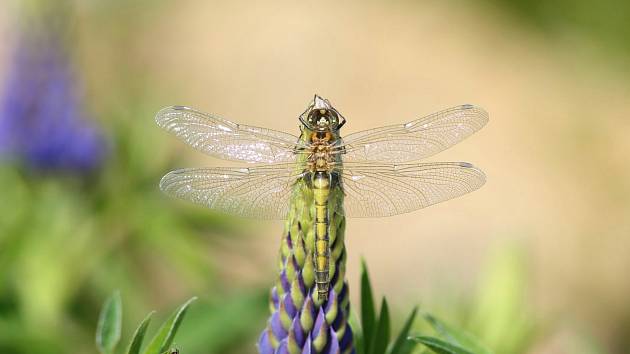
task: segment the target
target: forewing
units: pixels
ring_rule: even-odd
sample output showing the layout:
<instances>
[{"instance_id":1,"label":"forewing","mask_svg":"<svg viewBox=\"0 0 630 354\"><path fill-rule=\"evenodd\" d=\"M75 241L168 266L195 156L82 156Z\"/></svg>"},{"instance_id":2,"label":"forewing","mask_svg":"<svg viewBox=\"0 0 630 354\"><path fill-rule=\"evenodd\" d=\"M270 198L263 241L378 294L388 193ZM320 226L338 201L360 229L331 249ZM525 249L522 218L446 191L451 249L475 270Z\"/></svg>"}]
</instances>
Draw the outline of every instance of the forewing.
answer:
<instances>
[{"instance_id":1,"label":"forewing","mask_svg":"<svg viewBox=\"0 0 630 354\"><path fill-rule=\"evenodd\" d=\"M374 164L356 163L344 163L341 173L343 177L344 203L345 214L350 217L375 217L390 216L409 212L460 196L480 188L485 182L485 174L467 162L444 162L439 163Z\"/></svg>"},{"instance_id":2,"label":"forewing","mask_svg":"<svg viewBox=\"0 0 630 354\"><path fill-rule=\"evenodd\" d=\"M298 138L290 134L273 130L234 123L216 116L205 113L184 106L174 106L161 109L154 118L159 126L172 133L193 147L214 157L229 160L243 161L251 163L287 163L295 160L296 147L299 147Z\"/></svg>"},{"instance_id":3,"label":"forewing","mask_svg":"<svg viewBox=\"0 0 630 354\"><path fill-rule=\"evenodd\" d=\"M344 152L342 157L344 161L377 161L394 163L416 161L431 156L452 146L481 129L488 122L488 114L482 109L472 105L463 105L441 111L404 124L385 126L348 135L344 139Z\"/></svg>"},{"instance_id":4,"label":"forewing","mask_svg":"<svg viewBox=\"0 0 630 354\"><path fill-rule=\"evenodd\" d=\"M220 212L237 216L264 219L281 219L286 216L294 183L301 176L302 172L296 172L294 164L278 164L249 168L195 168L178 170L170 172L163 177L160 183L160 188L168 195L200 204Z\"/></svg>"}]
</instances>

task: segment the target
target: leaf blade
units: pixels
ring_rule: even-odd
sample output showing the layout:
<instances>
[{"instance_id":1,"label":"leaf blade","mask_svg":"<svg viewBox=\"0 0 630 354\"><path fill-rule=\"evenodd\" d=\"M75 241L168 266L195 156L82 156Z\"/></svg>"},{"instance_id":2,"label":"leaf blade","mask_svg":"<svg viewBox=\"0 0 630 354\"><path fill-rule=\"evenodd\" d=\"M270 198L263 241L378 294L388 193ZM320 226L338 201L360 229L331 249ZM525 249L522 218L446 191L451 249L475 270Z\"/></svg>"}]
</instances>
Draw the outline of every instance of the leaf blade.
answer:
<instances>
[{"instance_id":1,"label":"leaf blade","mask_svg":"<svg viewBox=\"0 0 630 354\"><path fill-rule=\"evenodd\" d=\"M417 314L418 308L416 305L410 315L405 322L397 338L390 349L388 354L410 354L414 346L409 344L408 338L409 332L415 320Z\"/></svg>"},{"instance_id":2,"label":"leaf blade","mask_svg":"<svg viewBox=\"0 0 630 354\"><path fill-rule=\"evenodd\" d=\"M373 335L371 347L371 354L385 354L387 347L389 343L390 333L390 321L388 304L384 296L381 303L381 308L378 321L375 328Z\"/></svg>"},{"instance_id":3,"label":"leaf blade","mask_svg":"<svg viewBox=\"0 0 630 354\"><path fill-rule=\"evenodd\" d=\"M449 343L467 348L477 354L493 354L490 350L482 344L474 337L470 334L462 330L457 329L428 313L422 313L424 318L434 329L438 334L449 342Z\"/></svg>"},{"instance_id":4,"label":"leaf blade","mask_svg":"<svg viewBox=\"0 0 630 354\"><path fill-rule=\"evenodd\" d=\"M145 318L140 324L133 335L132 340L127 351L128 354L139 354L141 349L142 344L147 330L153 316L155 312L153 311L148 314Z\"/></svg>"},{"instance_id":5,"label":"leaf blade","mask_svg":"<svg viewBox=\"0 0 630 354\"><path fill-rule=\"evenodd\" d=\"M374 333L376 318L373 296L367 266L365 260L362 260L361 273L361 323L363 335L364 353L371 353L371 344Z\"/></svg>"},{"instance_id":6,"label":"leaf blade","mask_svg":"<svg viewBox=\"0 0 630 354\"><path fill-rule=\"evenodd\" d=\"M122 302L120 292L116 291L106 300L101 310L98 321L96 333L96 345L100 353L105 354L112 354L121 338L122 314Z\"/></svg>"},{"instance_id":7,"label":"leaf blade","mask_svg":"<svg viewBox=\"0 0 630 354\"><path fill-rule=\"evenodd\" d=\"M447 342L441 339L433 337L423 336L417 336L415 337L411 337L410 339L416 342L423 344L436 354L475 354L457 345L455 345Z\"/></svg>"},{"instance_id":8,"label":"leaf blade","mask_svg":"<svg viewBox=\"0 0 630 354\"><path fill-rule=\"evenodd\" d=\"M190 304L197 299L193 297L177 309L163 324L155 335L150 343L145 350L143 354L160 354L167 350L170 346Z\"/></svg>"}]
</instances>

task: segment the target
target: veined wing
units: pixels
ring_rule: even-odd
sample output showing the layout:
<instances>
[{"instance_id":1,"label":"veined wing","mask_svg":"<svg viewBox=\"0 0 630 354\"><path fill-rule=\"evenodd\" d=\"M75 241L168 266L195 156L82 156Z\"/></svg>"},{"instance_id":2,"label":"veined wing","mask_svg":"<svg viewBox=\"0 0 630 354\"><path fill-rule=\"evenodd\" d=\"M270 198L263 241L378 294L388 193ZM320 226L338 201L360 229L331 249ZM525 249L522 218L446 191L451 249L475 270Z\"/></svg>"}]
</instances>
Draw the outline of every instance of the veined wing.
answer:
<instances>
[{"instance_id":1,"label":"veined wing","mask_svg":"<svg viewBox=\"0 0 630 354\"><path fill-rule=\"evenodd\" d=\"M178 170L170 172L163 177L160 183L161 190L171 196L194 202L227 214L262 219L281 219L285 217L288 211L290 198L294 183L303 173L296 171L296 164L276 164L246 168L194 168Z\"/></svg>"},{"instance_id":2,"label":"veined wing","mask_svg":"<svg viewBox=\"0 0 630 354\"><path fill-rule=\"evenodd\" d=\"M286 133L273 130L234 123L216 116L205 113L184 106L174 106L162 109L157 113L155 120L159 126L172 133L193 147L212 156L228 160L234 160L252 163L286 163L295 161L295 150L300 147L296 136Z\"/></svg>"},{"instance_id":3,"label":"veined wing","mask_svg":"<svg viewBox=\"0 0 630 354\"><path fill-rule=\"evenodd\" d=\"M351 134L344 138L344 145L345 152L342 158L346 161L364 161L371 160L391 163L415 161L431 156L452 146L481 129L488 122L488 114L482 109L472 105L463 105L441 111L407 123L382 127Z\"/></svg>"},{"instance_id":4,"label":"veined wing","mask_svg":"<svg viewBox=\"0 0 630 354\"><path fill-rule=\"evenodd\" d=\"M345 193L344 204L345 214L350 217L373 217L390 216L409 212L460 196L480 188L485 182L485 176L483 172L468 163L462 162L417 163L391 164L354 163L344 163L341 171L343 187Z\"/></svg>"}]
</instances>

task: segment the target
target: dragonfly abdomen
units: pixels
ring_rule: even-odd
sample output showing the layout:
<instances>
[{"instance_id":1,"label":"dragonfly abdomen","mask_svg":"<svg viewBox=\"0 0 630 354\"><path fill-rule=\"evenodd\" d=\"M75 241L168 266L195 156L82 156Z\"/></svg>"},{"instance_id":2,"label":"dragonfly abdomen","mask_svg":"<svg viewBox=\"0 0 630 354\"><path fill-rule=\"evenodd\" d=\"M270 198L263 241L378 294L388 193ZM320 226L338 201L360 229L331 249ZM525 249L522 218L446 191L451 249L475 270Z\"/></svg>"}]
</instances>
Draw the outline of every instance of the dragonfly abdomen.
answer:
<instances>
[{"instance_id":1,"label":"dragonfly abdomen","mask_svg":"<svg viewBox=\"0 0 630 354\"><path fill-rule=\"evenodd\" d=\"M313 192L315 211L315 242L314 253L315 279L317 287L318 297L322 300L326 300L328 296L329 284L329 260L330 256L329 249L329 213L328 200L330 192L331 179L329 173L324 171L318 171L313 174Z\"/></svg>"}]
</instances>

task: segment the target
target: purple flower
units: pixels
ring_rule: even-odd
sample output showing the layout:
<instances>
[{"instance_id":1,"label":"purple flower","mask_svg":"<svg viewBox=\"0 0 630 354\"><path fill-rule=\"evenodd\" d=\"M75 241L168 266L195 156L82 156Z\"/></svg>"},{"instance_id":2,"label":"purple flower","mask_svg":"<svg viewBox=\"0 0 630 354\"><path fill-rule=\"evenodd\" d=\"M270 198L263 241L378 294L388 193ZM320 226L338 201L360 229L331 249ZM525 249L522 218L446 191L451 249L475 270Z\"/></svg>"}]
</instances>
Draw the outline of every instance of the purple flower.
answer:
<instances>
[{"instance_id":1,"label":"purple flower","mask_svg":"<svg viewBox=\"0 0 630 354\"><path fill-rule=\"evenodd\" d=\"M42 26L37 28L29 28L18 36L15 49L9 65L8 75L0 99L0 155L5 158L15 159L22 162L31 168L39 170L58 170L80 172L92 170L101 164L105 151L105 142L103 136L97 127L86 119L70 60L58 33Z\"/></svg>"},{"instance_id":2,"label":"purple flower","mask_svg":"<svg viewBox=\"0 0 630 354\"><path fill-rule=\"evenodd\" d=\"M258 342L259 354L355 354L352 330L348 322L350 309L348 284L345 280L346 251L344 243L345 217L340 213L332 212L330 222L331 280L328 300L320 300L316 289L312 253L313 249L312 215L298 211L305 205L297 195L291 205L296 212L290 214L281 247L278 279L271 291L270 302L271 315L266 329L262 333Z\"/></svg>"}]
</instances>

